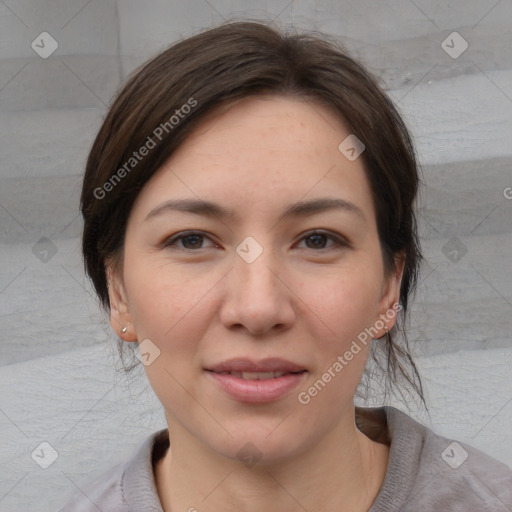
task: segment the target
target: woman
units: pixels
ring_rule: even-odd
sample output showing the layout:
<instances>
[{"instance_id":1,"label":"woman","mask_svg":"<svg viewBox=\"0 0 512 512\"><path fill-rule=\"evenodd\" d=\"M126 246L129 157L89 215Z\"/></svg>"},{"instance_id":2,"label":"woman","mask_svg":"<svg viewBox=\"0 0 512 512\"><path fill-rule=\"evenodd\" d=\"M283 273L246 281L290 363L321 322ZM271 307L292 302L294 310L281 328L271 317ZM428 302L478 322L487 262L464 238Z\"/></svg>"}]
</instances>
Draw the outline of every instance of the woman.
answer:
<instances>
[{"instance_id":1,"label":"woman","mask_svg":"<svg viewBox=\"0 0 512 512\"><path fill-rule=\"evenodd\" d=\"M86 270L118 336L126 342L138 341L141 359L152 387L164 407L168 428L149 436L130 460L91 484L60 510L177 511L279 510L366 511L512 510L512 472L505 466L471 447L441 438L393 407L355 408L354 398L373 345L381 343L391 381L404 381L423 400L421 382L404 340L397 340L397 317L405 318L409 296L415 285L420 257L413 206L419 181L411 139L398 113L372 77L336 45L315 37L283 34L261 23L238 22L224 25L177 43L144 65L129 80L112 105L89 154L80 203L84 219L83 250Z\"/></svg>"}]
</instances>

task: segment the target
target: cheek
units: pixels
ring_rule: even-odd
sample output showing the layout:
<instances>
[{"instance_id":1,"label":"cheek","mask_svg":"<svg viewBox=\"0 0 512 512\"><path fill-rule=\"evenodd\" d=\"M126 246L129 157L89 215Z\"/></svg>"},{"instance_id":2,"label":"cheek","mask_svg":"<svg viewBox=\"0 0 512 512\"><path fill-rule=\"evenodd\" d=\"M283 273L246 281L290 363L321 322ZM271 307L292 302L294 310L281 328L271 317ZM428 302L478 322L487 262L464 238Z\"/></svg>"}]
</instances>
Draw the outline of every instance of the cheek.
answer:
<instances>
[{"instance_id":1,"label":"cheek","mask_svg":"<svg viewBox=\"0 0 512 512\"><path fill-rule=\"evenodd\" d=\"M165 265L146 266L134 260L132 268L137 268L138 272L128 272L125 278L127 289L131 291L130 302L130 310L139 341L149 339L159 349L159 354L151 364L145 366L145 371L152 388L162 403L174 410L187 410L190 406L188 395L183 392L183 385L189 387L199 371L200 343L211 320L212 308L207 292L213 285L206 276L201 277L196 274L193 280L184 273Z\"/></svg>"},{"instance_id":2,"label":"cheek","mask_svg":"<svg viewBox=\"0 0 512 512\"><path fill-rule=\"evenodd\" d=\"M366 365L371 347L371 338L367 336L361 337L361 333L374 322L378 295L376 286L367 283L373 279L368 275L351 273L349 277L329 280L329 284L309 294L308 304L312 307L304 313L311 325L318 326L310 331L315 341L317 358L315 366L316 371L302 392L300 404L307 402L317 411L323 422L337 422L341 408L352 402ZM324 428L326 424L318 426Z\"/></svg>"},{"instance_id":3,"label":"cheek","mask_svg":"<svg viewBox=\"0 0 512 512\"><path fill-rule=\"evenodd\" d=\"M304 281L301 287L304 302L309 306L309 315L316 314L318 323L321 319L328 337L343 343L349 342L375 320L380 296L380 286L382 279L375 270L369 267L347 267L326 276L321 280L312 278Z\"/></svg>"},{"instance_id":4,"label":"cheek","mask_svg":"<svg viewBox=\"0 0 512 512\"><path fill-rule=\"evenodd\" d=\"M157 344L167 345L169 341L181 340L181 336L176 336L176 332L185 329L195 329L200 326L197 321L199 312L208 301L207 292L216 284L212 273L195 271L193 275L184 268L174 266L143 256L139 258L132 256L130 260L126 261L126 269L125 280L129 295L130 303L130 311L140 340L144 338L154 339ZM187 338L191 339L193 334L189 331Z\"/></svg>"}]
</instances>

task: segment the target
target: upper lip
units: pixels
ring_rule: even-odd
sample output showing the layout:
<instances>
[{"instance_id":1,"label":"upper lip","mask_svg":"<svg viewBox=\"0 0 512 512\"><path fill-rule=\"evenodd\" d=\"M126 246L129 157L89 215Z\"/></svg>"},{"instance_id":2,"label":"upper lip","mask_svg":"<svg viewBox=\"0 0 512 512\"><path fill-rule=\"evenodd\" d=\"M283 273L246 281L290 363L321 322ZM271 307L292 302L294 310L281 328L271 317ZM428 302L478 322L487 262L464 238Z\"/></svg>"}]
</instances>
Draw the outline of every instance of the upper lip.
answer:
<instances>
[{"instance_id":1,"label":"upper lip","mask_svg":"<svg viewBox=\"0 0 512 512\"><path fill-rule=\"evenodd\" d=\"M220 372L300 372L305 370L304 367L286 360L278 358L269 358L258 361L251 360L246 358L233 358L206 368L207 370L219 373Z\"/></svg>"}]
</instances>

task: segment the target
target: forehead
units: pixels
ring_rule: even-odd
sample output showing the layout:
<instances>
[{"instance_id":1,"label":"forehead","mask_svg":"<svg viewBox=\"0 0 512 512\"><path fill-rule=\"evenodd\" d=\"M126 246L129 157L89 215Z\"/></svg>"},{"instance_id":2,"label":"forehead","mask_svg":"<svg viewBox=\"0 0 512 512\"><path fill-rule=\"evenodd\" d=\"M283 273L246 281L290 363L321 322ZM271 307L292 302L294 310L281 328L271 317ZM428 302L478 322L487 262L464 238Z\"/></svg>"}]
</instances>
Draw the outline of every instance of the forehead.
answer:
<instances>
[{"instance_id":1,"label":"forehead","mask_svg":"<svg viewBox=\"0 0 512 512\"><path fill-rule=\"evenodd\" d=\"M164 201L173 197L206 199L228 204L234 209L250 205L268 208L316 197L340 197L358 203L361 209L372 209L371 196L362 158L350 162L337 147L351 133L343 121L326 107L314 102L277 96L259 96L242 99L220 107L207 116L155 174L142 190L136 204L147 212L159 201Z\"/></svg>"},{"instance_id":2,"label":"forehead","mask_svg":"<svg viewBox=\"0 0 512 512\"><path fill-rule=\"evenodd\" d=\"M261 95L263 96L248 97L222 105L208 114L190 136L175 153L176 157L181 152L187 151L191 146L208 148L210 152L214 152L215 147L230 154L242 150L251 153L253 149L265 149L269 151L292 151L296 154L317 152L338 146L340 134L350 133L339 116L335 115L328 107L310 100L274 95Z\"/></svg>"}]
</instances>

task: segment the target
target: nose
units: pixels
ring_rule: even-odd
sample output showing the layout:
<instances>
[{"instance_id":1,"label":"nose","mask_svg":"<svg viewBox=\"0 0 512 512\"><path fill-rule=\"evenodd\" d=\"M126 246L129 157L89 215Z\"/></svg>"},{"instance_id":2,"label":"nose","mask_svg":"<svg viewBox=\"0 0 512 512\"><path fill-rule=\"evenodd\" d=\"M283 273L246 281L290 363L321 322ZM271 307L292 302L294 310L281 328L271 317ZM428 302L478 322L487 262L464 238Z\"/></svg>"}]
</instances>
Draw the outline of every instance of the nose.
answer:
<instances>
[{"instance_id":1,"label":"nose","mask_svg":"<svg viewBox=\"0 0 512 512\"><path fill-rule=\"evenodd\" d=\"M233 268L226 278L224 300L221 307L220 318L225 327L232 330L247 331L254 336L261 336L273 332L277 333L288 329L293 325L296 315L293 305L293 292L280 271L278 263L273 257L270 251L264 251L254 262L248 263L236 254Z\"/></svg>"}]
</instances>

